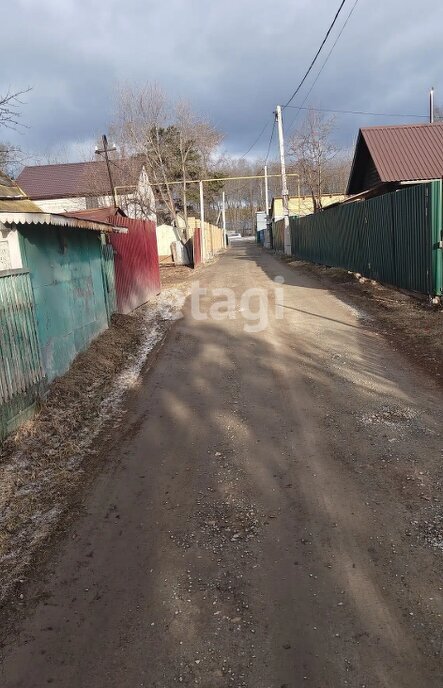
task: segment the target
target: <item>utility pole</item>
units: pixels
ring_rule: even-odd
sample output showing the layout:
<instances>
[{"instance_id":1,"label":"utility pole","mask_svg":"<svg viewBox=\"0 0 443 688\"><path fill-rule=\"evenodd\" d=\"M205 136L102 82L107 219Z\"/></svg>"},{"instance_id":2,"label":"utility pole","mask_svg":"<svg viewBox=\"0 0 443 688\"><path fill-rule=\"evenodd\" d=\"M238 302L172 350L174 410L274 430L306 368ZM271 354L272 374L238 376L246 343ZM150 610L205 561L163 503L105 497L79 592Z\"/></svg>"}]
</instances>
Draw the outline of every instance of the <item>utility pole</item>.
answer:
<instances>
[{"instance_id":1,"label":"utility pole","mask_svg":"<svg viewBox=\"0 0 443 688\"><path fill-rule=\"evenodd\" d=\"M279 144L281 168L282 190L282 196L284 219L284 249L286 255L291 255L291 244L289 222L289 197L287 185L284 142L283 128L281 107L278 105L276 109L275 116L277 121L278 129Z\"/></svg>"},{"instance_id":2,"label":"utility pole","mask_svg":"<svg viewBox=\"0 0 443 688\"><path fill-rule=\"evenodd\" d=\"M266 217L267 219L269 208L269 195L268 180L267 165L265 165L264 168L264 175L265 191L265 195Z\"/></svg>"},{"instance_id":3,"label":"utility pole","mask_svg":"<svg viewBox=\"0 0 443 688\"><path fill-rule=\"evenodd\" d=\"M224 248L226 248L226 196L224 190L222 193L222 220L223 236Z\"/></svg>"},{"instance_id":4,"label":"utility pole","mask_svg":"<svg viewBox=\"0 0 443 688\"><path fill-rule=\"evenodd\" d=\"M429 108L429 120L431 124L434 123L434 87L432 87L430 91Z\"/></svg>"},{"instance_id":5,"label":"utility pole","mask_svg":"<svg viewBox=\"0 0 443 688\"><path fill-rule=\"evenodd\" d=\"M204 200L203 185L203 181L199 181L200 201L200 213L201 235L201 246L202 262L205 262L206 252L206 248L204 224L205 220L204 219Z\"/></svg>"},{"instance_id":6,"label":"utility pole","mask_svg":"<svg viewBox=\"0 0 443 688\"><path fill-rule=\"evenodd\" d=\"M110 182L111 192L114 202L114 207L117 208L118 207L116 191L113 182L109 158L109 153L117 150L115 145L111 147L109 147L106 135L103 133L102 138L103 150L96 147L95 152L96 155L104 154L106 162L109 179Z\"/></svg>"}]
</instances>

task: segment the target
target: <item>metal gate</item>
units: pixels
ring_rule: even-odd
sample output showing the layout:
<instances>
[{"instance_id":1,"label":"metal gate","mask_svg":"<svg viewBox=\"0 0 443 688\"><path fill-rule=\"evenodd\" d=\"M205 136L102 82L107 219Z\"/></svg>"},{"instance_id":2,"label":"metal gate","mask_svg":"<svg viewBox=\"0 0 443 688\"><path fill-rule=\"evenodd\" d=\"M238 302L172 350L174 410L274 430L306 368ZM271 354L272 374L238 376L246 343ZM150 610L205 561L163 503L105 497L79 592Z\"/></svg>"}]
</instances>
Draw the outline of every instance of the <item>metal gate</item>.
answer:
<instances>
[{"instance_id":1,"label":"metal gate","mask_svg":"<svg viewBox=\"0 0 443 688\"><path fill-rule=\"evenodd\" d=\"M202 257L201 234L201 229L197 226L194 231L193 240L193 261L194 267L198 267L202 261Z\"/></svg>"},{"instance_id":2,"label":"metal gate","mask_svg":"<svg viewBox=\"0 0 443 688\"><path fill-rule=\"evenodd\" d=\"M109 325L111 322L111 315L117 311L115 275L114 256L114 250L111 244L105 243L105 237L102 240L102 267L104 290L106 307Z\"/></svg>"},{"instance_id":3,"label":"metal gate","mask_svg":"<svg viewBox=\"0 0 443 688\"><path fill-rule=\"evenodd\" d=\"M45 388L45 376L43 368L35 318L33 294L28 270L11 270L0 272L0 440L17 428L26 417L32 415L37 399Z\"/></svg>"}]
</instances>

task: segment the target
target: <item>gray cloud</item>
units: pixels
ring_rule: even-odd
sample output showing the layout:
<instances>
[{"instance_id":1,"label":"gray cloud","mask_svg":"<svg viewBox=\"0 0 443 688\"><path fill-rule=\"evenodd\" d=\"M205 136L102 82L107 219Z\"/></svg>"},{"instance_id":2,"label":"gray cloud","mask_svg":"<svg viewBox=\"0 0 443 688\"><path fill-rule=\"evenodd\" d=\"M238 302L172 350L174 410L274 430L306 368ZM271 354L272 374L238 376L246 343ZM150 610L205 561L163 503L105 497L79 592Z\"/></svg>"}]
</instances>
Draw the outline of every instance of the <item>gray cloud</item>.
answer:
<instances>
[{"instance_id":1,"label":"gray cloud","mask_svg":"<svg viewBox=\"0 0 443 688\"><path fill-rule=\"evenodd\" d=\"M196 109L210 118L224 132L227 151L244 154L267 120L271 123L274 106L288 98L306 69L331 20L339 2L276 0L271 4L262 0L171 0L166 1L115 0L19 0L10 5L8 14L2 12L2 45L3 69L0 78L0 93L10 88L34 87L23 107L23 122L29 127L20 133L0 132L1 136L36 154L59 148L78 149L77 142L90 141L109 126L117 82L159 82L171 95L188 98ZM307 102L323 108L426 114L428 88L434 84L443 104L443 58L439 47L443 10L439 0L422 0L419 7L411 0L393 0L389 3L361 0ZM337 115L337 137L343 146L351 146L359 126L398 121L390 118ZM266 150L271 126L250 155L263 155ZM316 69L294 103L301 104L316 73ZM284 119L289 130L297 111L287 109ZM350 0L345 5L343 19L354 2Z\"/></svg>"}]
</instances>

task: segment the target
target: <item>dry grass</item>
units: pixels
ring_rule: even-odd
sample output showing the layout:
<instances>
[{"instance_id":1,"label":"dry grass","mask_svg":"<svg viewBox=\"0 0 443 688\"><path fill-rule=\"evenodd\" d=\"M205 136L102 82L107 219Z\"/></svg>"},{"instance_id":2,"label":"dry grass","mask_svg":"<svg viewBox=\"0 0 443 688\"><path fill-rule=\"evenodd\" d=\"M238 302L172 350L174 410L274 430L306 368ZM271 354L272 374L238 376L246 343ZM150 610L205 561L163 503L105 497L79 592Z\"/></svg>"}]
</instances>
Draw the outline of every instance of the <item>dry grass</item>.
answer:
<instances>
[{"instance_id":1,"label":"dry grass","mask_svg":"<svg viewBox=\"0 0 443 688\"><path fill-rule=\"evenodd\" d=\"M89 441L95 436L96 424L101 404L109 389L111 382L140 344L144 313L142 309L132 316L114 316L113 326L92 343L88 350L78 356L69 372L54 382L38 414L15 434L7 439L0 448L0 600L4 600L8 593L23 575L35 552L47 539L63 511L68 507L77 488L84 478L83 460L94 453Z\"/></svg>"},{"instance_id":2,"label":"dry grass","mask_svg":"<svg viewBox=\"0 0 443 688\"><path fill-rule=\"evenodd\" d=\"M160 264L160 275L162 288L173 286L180 284L189 280L192 279L195 274L195 270L189 266L177 266L172 263L168 264Z\"/></svg>"},{"instance_id":3,"label":"dry grass","mask_svg":"<svg viewBox=\"0 0 443 688\"><path fill-rule=\"evenodd\" d=\"M104 445L97 438L110 416L116 422L118 415L115 405L140 369L152 347L166 332L178 308L176 296L185 293L186 287L179 289L193 274L192 268L165 268L167 276L162 272L163 287L168 286L159 297L129 315L114 315L111 327L95 340L86 351L79 355L68 372L52 384L38 414L0 445L0 602L4 604L27 574L35 560L49 545L51 538L64 523L73 505L81 496L85 485L100 467L103 456L97 449Z\"/></svg>"}]
</instances>

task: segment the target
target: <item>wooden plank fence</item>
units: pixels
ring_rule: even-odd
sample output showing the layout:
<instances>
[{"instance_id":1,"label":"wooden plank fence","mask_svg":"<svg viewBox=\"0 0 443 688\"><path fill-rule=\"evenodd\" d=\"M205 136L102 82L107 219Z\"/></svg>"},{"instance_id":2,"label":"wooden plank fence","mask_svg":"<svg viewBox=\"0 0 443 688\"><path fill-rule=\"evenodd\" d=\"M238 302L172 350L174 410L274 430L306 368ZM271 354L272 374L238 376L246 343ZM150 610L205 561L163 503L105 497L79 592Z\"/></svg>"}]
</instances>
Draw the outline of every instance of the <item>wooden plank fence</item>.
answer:
<instances>
[{"instance_id":1,"label":"wooden plank fence","mask_svg":"<svg viewBox=\"0 0 443 688\"><path fill-rule=\"evenodd\" d=\"M28 270L0 271L0 440L19 426L26 416L31 415L35 402L45 387L45 376L42 364L34 308L33 294Z\"/></svg>"}]
</instances>

